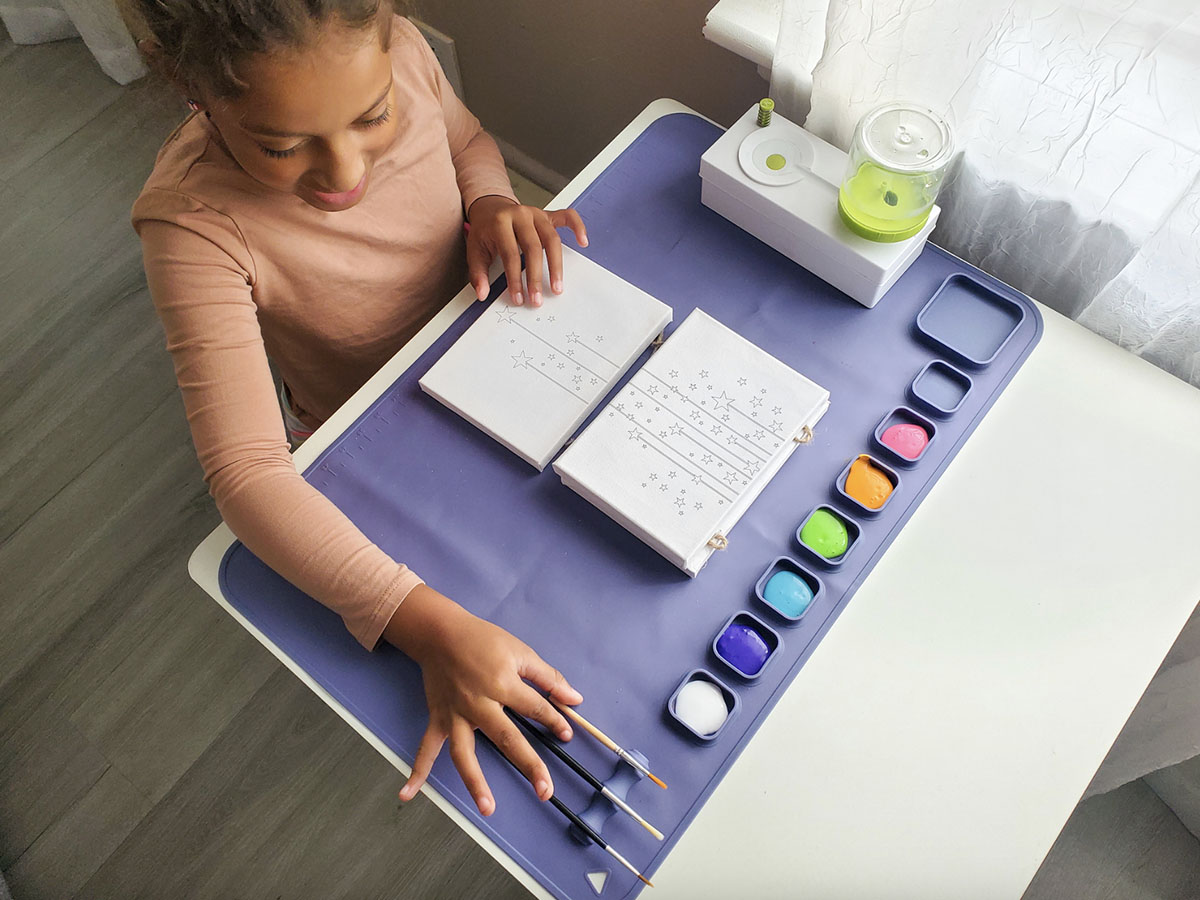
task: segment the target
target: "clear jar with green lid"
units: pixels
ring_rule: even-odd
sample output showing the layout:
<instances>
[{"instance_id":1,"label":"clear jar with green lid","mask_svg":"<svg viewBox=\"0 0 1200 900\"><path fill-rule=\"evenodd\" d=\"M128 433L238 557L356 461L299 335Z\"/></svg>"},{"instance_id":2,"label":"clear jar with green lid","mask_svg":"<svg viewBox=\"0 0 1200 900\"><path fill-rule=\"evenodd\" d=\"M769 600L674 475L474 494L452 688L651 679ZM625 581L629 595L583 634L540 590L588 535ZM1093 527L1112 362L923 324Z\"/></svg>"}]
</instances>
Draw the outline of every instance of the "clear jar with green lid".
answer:
<instances>
[{"instance_id":1,"label":"clear jar with green lid","mask_svg":"<svg viewBox=\"0 0 1200 900\"><path fill-rule=\"evenodd\" d=\"M888 242L904 240L920 232L927 220L953 155L953 138L949 124L930 109L899 101L879 107L864 115L855 129L847 170L839 190L838 208L842 219L852 231L870 240Z\"/></svg>"}]
</instances>

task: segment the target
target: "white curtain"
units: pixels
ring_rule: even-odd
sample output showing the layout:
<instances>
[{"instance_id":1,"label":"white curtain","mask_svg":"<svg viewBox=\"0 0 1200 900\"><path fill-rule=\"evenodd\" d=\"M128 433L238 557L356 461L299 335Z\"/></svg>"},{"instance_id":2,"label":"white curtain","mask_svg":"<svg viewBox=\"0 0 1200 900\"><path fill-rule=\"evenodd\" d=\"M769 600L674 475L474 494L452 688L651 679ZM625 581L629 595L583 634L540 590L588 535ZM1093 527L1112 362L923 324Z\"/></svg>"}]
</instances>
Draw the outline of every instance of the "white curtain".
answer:
<instances>
[{"instance_id":1,"label":"white curtain","mask_svg":"<svg viewBox=\"0 0 1200 900\"><path fill-rule=\"evenodd\" d=\"M861 114L893 98L919 101L949 117L962 152L939 200L943 213L933 239L940 245L1193 384L1200 383L1200 2L1187 0L785 0L770 87L781 112L844 149Z\"/></svg>"},{"instance_id":2,"label":"white curtain","mask_svg":"<svg viewBox=\"0 0 1200 900\"><path fill-rule=\"evenodd\" d=\"M126 84L146 74L146 69L138 55L136 48L112 0L0 0L0 18L13 41L18 44L33 44L81 36L104 73L119 83Z\"/></svg>"}]
</instances>

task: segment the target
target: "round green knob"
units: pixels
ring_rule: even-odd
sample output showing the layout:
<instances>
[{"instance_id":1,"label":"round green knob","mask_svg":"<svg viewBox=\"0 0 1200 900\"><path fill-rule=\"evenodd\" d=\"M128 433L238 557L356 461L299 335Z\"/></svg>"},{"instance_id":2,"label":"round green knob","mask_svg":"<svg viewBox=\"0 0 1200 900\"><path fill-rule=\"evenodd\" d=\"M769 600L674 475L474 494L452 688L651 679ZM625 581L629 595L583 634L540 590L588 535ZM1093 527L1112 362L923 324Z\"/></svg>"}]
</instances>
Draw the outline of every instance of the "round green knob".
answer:
<instances>
[{"instance_id":1,"label":"round green knob","mask_svg":"<svg viewBox=\"0 0 1200 900\"><path fill-rule=\"evenodd\" d=\"M765 127L770 124L773 110L775 105L773 100L769 98L765 98L760 101L758 109L757 125L760 127Z\"/></svg>"}]
</instances>

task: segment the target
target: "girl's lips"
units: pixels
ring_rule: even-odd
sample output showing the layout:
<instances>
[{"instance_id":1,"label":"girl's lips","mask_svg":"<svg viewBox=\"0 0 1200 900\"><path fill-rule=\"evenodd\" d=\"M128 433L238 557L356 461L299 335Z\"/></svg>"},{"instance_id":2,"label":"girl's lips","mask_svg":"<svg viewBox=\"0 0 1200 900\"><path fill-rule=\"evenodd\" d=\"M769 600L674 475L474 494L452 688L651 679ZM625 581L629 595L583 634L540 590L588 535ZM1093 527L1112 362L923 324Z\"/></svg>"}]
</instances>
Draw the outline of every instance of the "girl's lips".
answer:
<instances>
[{"instance_id":1,"label":"girl's lips","mask_svg":"<svg viewBox=\"0 0 1200 900\"><path fill-rule=\"evenodd\" d=\"M361 197L366 187L367 177L365 172L358 185L349 191L337 193L329 193L313 190L313 195L324 204L331 206L344 206L353 204Z\"/></svg>"}]
</instances>

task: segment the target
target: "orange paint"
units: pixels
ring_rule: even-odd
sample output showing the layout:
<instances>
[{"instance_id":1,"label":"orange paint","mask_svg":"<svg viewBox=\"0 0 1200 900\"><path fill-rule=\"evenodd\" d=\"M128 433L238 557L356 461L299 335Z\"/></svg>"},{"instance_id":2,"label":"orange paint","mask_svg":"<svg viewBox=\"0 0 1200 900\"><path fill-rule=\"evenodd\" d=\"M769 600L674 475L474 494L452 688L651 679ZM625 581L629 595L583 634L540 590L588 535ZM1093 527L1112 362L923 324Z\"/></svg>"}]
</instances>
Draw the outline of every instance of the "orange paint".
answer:
<instances>
[{"instance_id":1,"label":"orange paint","mask_svg":"<svg viewBox=\"0 0 1200 900\"><path fill-rule=\"evenodd\" d=\"M881 509L894 489L891 481L883 471L876 467L867 455L860 455L851 466L846 478L845 487L846 494L870 509Z\"/></svg>"}]
</instances>

